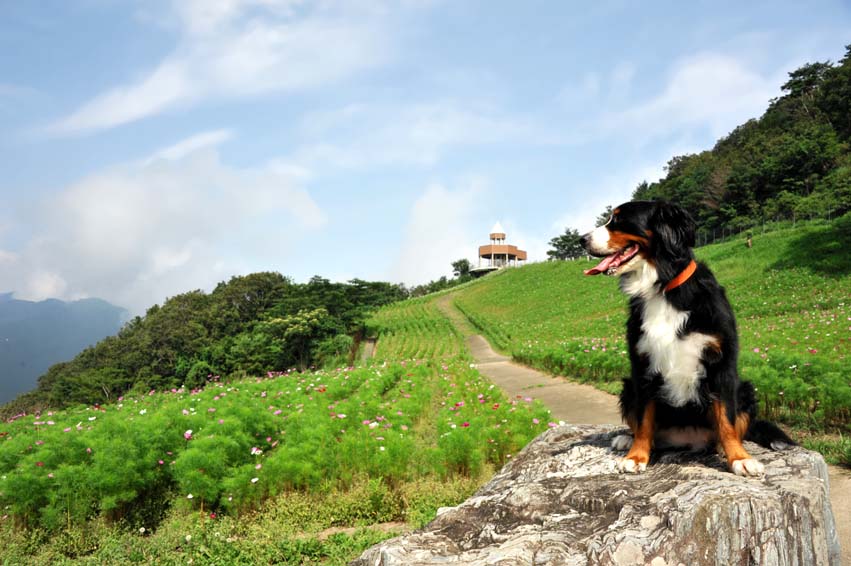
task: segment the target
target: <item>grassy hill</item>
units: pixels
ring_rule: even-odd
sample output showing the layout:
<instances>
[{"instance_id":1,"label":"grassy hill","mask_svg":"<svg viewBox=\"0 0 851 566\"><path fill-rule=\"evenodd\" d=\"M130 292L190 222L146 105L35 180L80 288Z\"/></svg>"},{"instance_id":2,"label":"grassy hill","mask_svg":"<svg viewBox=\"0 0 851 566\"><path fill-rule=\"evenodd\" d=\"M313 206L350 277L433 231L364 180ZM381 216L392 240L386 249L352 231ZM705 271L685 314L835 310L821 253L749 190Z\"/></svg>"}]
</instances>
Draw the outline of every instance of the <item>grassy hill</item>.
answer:
<instances>
[{"instance_id":1,"label":"grassy hill","mask_svg":"<svg viewBox=\"0 0 851 566\"><path fill-rule=\"evenodd\" d=\"M798 428L815 432L847 434L851 429L851 277L851 215L832 222L812 224L756 235L752 249L746 248L744 239L698 248L697 257L708 264L725 288L736 313L741 343L740 370L743 377L755 382L765 415ZM607 391L618 392L621 378L630 372L624 333L627 298L618 291L616 279L582 275L592 262L579 261L536 264L495 274L459 292L455 303L496 346L520 361L556 373L588 381Z\"/></svg>"}]
</instances>

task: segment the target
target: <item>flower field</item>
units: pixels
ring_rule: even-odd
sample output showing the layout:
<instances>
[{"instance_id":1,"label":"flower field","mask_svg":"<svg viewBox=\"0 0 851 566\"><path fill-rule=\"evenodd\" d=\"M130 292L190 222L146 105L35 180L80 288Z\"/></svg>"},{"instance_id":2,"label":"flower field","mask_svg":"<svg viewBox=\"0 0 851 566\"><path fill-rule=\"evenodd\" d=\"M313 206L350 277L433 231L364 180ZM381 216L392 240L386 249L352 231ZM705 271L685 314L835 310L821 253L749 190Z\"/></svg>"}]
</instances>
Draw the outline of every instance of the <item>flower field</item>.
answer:
<instances>
[{"instance_id":1,"label":"flower field","mask_svg":"<svg viewBox=\"0 0 851 566\"><path fill-rule=\"evenodd\" d=\"M217 541L247 563L291 560L344 561L382 533L361 534L352 548L348 539L301 548L304 535L294 526L285 551L267 547L261 558L247 550L251 527L269 510L306 500L329 509L356 492L367 500L319 521L301 519L299 525L317 530L395 520L417 525L432 519L438 506L455 504L547 426L548 411L524 399L508 399L471 367L458 334L434 306L424 301L412 301L383 309L370 324L379 334L379 357L367 366L306 373L291 371L230 383L211 380L204 389L155 391L100 407L84 406L54 413L21 416L0 427L0 528L18 556L26 556L26 537L41 536L42 548L59 548L67 560L70 533L77 533L73 547L103 549L105 544L96 533L111 532L129 548L137 545L139 537L173 536L177 521L197 540L218 529L232 532L232 544ZM145 560L166 561L178 556L204 563L204 555L189 533L177 552L173 547L160 556L141 555ZM336 559L332 548L350 548ZM57 558L43 549L45 564ZM335 502L328 502L328 493L336 493ZM317 508L313 517L324 517Z\"/></svg>"},{"instance_id":2,"label":"flower field","mask_svg":"<svg viewBox=\"0 0 851 566\"><path fill-rule=\"evenodd\" d=\"M736 313L741 344L740 369L741 377L755 382L765 415L805 430L851 433L851 253L851 219L843 218L831 225L817 224L756 236L753 249L746 249L743 240L698 248L697 257L708 264L724 287ZM618 291L616 279L582 276L589 263L584 260L531 265L504 273L461 291L454 302L495 345L519 361L550 371L588 381L610 392L620 391L620 379L630 372L625 340L626 298Z\"/></svg>"}]
</instances>

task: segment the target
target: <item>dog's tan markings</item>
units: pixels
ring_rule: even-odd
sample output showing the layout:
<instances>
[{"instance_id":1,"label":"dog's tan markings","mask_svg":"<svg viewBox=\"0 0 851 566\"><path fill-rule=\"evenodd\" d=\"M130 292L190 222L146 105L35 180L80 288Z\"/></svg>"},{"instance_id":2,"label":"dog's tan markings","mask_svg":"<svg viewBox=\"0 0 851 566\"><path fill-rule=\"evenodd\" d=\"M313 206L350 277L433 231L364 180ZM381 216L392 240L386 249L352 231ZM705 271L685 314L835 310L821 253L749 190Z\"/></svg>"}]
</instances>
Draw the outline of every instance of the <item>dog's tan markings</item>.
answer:
<instances>
[{"instance_id":1,"label":"dog's tan markings","mask_svg":"<svg viewBox=\"0 0 851 566\"><path fill-rule=\"evenodd\" d=\"M640 236L625 233L617 231L610 231L609 233L608 248L615 250L622 250L634 244L639 244L646 248L649 243L647 239Z\"/></svg>"},{"instance_id":2,"label":"dog's tan markings","mask_svg":"<svg viewBox=\"0 0 851 566\"><path fill-rule=\"evenodd\" d=\"M747 415L738 415L734 424L729 421L725 405L719 400L714 400L711 413L719 442L724 452L731 470L738 475L747 476L756 476L764 473L764 466L749 455L742 445L742 441L747 430L749 420Z\"/></svg>"},{"instance_id":3,"label":"dog's tan markings","mask_svg":"<svg viewBox=\"0 0 851 566\"><path fill-rule=\"evenodd\" d=\"M750 421L750 417L746 414L741 413L737 415L734 425L737 437L741 440L744 439L746 433L749 427Z\"/></svg>"},{"instance_id":4,"label":"dog's tan markings","mask_svg":"<svg viewBox=\"0 0 851 566\"><path fill-rule=\"evenodd\" d=\"M633 472L642 471L645 469L649 460L653 442L655 430L655 401L650 400L645 408L644 413L640 424L634 419L628 419L628 423L633 433L634 437L632 445L628 453L621 462L620 467L623 471Z\"/></svg>"}]
</instances>

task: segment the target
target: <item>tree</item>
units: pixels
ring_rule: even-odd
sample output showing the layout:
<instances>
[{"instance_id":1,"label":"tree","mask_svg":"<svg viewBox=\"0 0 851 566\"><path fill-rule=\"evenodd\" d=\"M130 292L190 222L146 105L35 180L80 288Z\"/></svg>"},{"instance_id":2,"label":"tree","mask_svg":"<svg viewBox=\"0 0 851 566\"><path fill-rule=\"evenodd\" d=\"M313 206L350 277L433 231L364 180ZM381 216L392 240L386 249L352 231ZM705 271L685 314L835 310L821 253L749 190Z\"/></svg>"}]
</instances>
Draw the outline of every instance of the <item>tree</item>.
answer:
<instances>
[{"instance_id":1,"label":"tree","mask_svg":"<svg viewBox=\"0 0 851 566\"><path fill-rule=\"evenodd\" d=\"M565 233L550 240L549 245L555 248L546 252L551 260L560 260L575 259L584 255L585 252L580 242L581 237L577 230L569 228L565 228Z\"/></svg>"},{"instance_id":2,"label":"tree","mask_svg":"<svg viewBox=\"0 0 851 566\"><path fill-rule=\"evenodd\" d=\"M452 263L453 273L455 277L461 278L469 275L472 268L470 262L466 259L460 259Z\"/></svg>"}]
</instances>

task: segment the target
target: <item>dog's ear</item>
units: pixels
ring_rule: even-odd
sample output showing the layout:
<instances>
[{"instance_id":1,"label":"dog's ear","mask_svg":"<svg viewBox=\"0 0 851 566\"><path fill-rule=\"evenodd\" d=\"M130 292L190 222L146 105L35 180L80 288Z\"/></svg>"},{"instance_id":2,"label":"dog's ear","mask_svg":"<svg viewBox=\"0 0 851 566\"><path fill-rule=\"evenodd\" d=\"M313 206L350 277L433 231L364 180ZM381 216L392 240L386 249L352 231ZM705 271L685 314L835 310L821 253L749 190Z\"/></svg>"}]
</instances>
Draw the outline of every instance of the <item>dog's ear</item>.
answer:
<instances>
[{"instance_id":1,"label":"dog's ear","mask_svg":"<svg viewBox=\"0 0 851 566\"><path fill-rule=\"evenodd\" d=\"M696 227L693 219L685 210L678 205L663 201L657 201L650 221L651 229L654 234L654 242L671 257L680 257L688 254L688 248L694 247Z\"/></svg>"}]
</instances>

